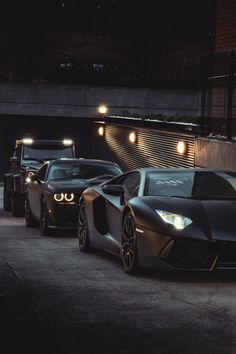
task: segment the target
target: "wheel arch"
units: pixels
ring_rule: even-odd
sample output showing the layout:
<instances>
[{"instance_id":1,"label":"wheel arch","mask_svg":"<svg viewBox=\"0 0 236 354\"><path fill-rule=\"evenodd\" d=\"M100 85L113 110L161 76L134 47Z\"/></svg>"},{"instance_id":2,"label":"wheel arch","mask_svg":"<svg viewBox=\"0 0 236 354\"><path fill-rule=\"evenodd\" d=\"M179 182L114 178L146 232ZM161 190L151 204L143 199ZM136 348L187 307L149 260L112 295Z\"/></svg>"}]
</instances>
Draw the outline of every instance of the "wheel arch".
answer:
<instances>
[{"instance_id":1,"label":"wheel arch","mask_svg":"<svg viewBox=\"0 0 236 354\"><path fill-rule=\"evenodd\" d=\"M132 208L129 204L127 205L126 205L123 211L122 219L122 223L123 225L124 217L125 217L127 213L131 212L134 218L134 213Z\"/></svg>"}]
</instances>

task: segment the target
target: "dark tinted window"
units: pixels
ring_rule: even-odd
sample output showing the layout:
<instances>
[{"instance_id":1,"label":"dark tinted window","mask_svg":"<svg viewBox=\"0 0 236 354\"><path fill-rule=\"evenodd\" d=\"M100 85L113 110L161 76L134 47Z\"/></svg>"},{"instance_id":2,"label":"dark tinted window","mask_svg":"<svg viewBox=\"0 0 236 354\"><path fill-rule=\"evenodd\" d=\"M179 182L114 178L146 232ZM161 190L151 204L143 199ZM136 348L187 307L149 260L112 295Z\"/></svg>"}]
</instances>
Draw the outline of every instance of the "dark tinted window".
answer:
<instances>
[{"instance_id":1,"label":"dark tinted window","mask_svg":"<svg viewBox=\"0 0 236 354\"><path fill-rule=\"evenodd\" d=\"M70 164L66 163L54 164L51 167L49 171L48 179L52 180L53 179L88 179L100 176L107 175L112 177L121 174L121 170L115 165L105 164L89 164L78 162Z\"/></svg>"},{"instance_id":2,"label":"dark tinted window","mask_svg":"<svg viewBox=\"0 0 236 354\"><path fill-rule=\"evenodd\" d=\"M236 173L226 172L192 171L169 172L151 172L147 174L147 179L145 191L145 195L160 195L169 196L192 197L236 197Z\"/></svg>"},{"instance_id":3,"label":"dark tinted window","mask_svg":"<svg viewBox=\"0 0 236 354\"><path fill-rule=\"evenodd\" d=\"M124 194L125 200L128 200L133 197L138 195L139 186L141 177L139 172L130 172L132 173L125 174L121 176L116 178L113 180L109 182L106 183L109 185L122 185L124 190Z\"/></svg>"},{"instance_id":4,"label":"dark tinted window","mask_svg":"<svg viewBox=\"0 0 236 354\"><path fill-rule=\"evenodd\" d=\"M125 179L122 181L121 185L123 186L125 199L128 200L138 194L138 190L140 182L140 174L138 173L132 173L128 175L127 175Z\"/></svg>"},{"instance_id":5,"label":"dark tinted window","mask_svg":"<svg viewBox=\"0 0 236 354\"><path fill-rule=\"evenodd\" d=\"M37 173L37 174L41 180L45 180L46 172L47 172L48 164L46 164L42 166Z\"/></svg>"},{"instance_id":6,"label":"dark tinted window","mask_svg":"<svg viewBox=\"0 0 236 354\"><path fill-rule=\"evenodd\" d=\"M36 147L32 147L24 146L23 151L23 159L26 160L39 161L39 162L43 160L43 161L55 159L60 158L72 158L73 156L73 152L71 147L63 148L50 148Z\"/></svg>"}]
</instances>

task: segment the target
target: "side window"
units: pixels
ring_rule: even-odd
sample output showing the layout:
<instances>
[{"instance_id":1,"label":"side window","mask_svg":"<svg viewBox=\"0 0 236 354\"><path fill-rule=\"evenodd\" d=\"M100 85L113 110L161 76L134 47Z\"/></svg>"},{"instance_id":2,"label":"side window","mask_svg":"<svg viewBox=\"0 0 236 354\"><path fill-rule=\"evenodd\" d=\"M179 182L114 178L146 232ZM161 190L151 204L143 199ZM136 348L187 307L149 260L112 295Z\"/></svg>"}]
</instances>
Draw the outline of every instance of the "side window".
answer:
<instances>
[{"instance_id":1,"label":"side window","mask_svg":"<svg viewBox=\"0 0 236 354\"><path fill-rule=\"evenodd\" d=\"M136 172L135 172L127 175L124 179L121 184L123 186L124 192L125 200L128 200L133 197L137 195L138 193L139 186L141 177L140 178L140 173Z\"/></svg>"},{"instance_id":2,"label":"side window","mask_svg":"<svg viewBox=\"0 0 236 354\"><path fill-rule=\"evenodd\" d=\"M44 165L43 165L37 173L37 175L38 175L40 179L44 181L45 179L48 166L48 164Z\"/></svg>"}]
</instances>

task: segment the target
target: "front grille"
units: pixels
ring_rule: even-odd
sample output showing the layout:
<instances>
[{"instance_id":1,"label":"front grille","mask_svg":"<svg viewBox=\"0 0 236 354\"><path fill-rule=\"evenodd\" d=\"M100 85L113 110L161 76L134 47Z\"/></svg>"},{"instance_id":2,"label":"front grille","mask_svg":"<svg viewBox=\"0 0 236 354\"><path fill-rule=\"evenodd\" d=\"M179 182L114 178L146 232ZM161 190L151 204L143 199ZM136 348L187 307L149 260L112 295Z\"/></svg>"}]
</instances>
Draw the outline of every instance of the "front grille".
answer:
<instances>
[{"instance_id":1,"label":"front grille","mask_svg":"<svg viewBox=\"0 0 236 354\"><path fill-rule=\"evenodd\" d=\"M220 242L222 243L217 243L218 253L219 251L219 256L217 264L218 269L219 268L236 268L236 242Z\"/></svg>"},{"instance_id":2,"label":"front grille","mask_svg":"<svg viewBox=\"0 0 236 354\"><path fill-rule=\"evenodd\" d=\"M184 241L178 240L180 241L176 241L168 256L166 260L170 265L176 268L191 269L210 269L213 265L215 261L217 255L214 249L210 243L206 242L194 242Z\"/></svg>"}]
</instances>

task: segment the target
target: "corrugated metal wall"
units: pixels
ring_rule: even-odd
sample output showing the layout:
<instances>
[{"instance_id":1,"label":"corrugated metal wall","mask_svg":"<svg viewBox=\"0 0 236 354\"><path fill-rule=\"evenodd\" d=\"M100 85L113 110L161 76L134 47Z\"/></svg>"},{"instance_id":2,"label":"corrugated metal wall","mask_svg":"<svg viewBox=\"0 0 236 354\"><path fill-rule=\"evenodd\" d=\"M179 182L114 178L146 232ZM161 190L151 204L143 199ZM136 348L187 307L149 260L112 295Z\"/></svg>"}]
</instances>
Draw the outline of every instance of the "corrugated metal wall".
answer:
<instances>
[{"instance_id":1,"label":"corrugated metal wall","mask_svg":"<svg viewBox=\"0 0 236 354\"><path fill-rule=\"evenodd\" d=\"M109 123L105 125L105 137L102 137L97 134L99 123L94 123L94 155L98 158L110 160L114 161L126 170L143 167L194 167L194 152L195 136L177 132L170 132L147 128L124 126L126 125L111 124ZM187 153L184 155L180 155L177 151L177 143L184 140L187 144ZM132 144L129 140L129 134L131 131L135 131L137 135L137 142Z\"/></svg>"}]
</instances>

